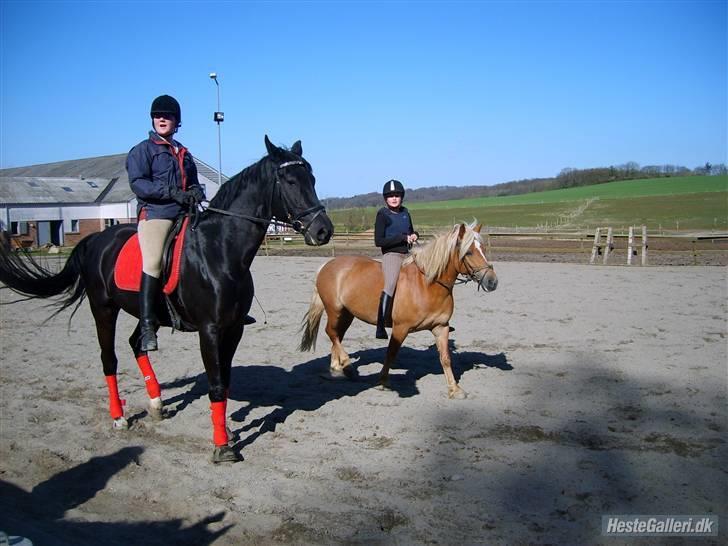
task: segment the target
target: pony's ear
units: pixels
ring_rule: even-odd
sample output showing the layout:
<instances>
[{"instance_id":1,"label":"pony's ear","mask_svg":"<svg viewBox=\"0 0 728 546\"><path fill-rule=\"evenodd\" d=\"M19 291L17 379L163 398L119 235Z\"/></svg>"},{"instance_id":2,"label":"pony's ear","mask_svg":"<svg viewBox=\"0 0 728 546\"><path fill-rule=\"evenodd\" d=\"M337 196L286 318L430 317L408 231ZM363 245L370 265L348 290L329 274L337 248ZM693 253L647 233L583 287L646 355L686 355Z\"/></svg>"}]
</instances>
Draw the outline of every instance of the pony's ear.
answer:
<instances>
[{"instance_id":1,"label":"pony's ear","mask_svg":"<svg viewBox=\"0 0 728 546\"><path fill-rule=\"evenodd\" d=\"M302 149L302 145L300 140L297 140L292 146L290 151L299 156L303 155Z\"/></svg>"},{"instance_id":2,"label":"pony's ear","mask_svg":"<svg viewBox=\"0 0 728 546\"><path fill-rule=\"evenodd\" d=\"M266 133L265 138L265 143L268 154L272 157L276 157L280 154L280 150L278 147L271 143Z\"/></svg>"},{"instance_id":3,"label":"pony's ear","mask_svg":"<svg viewBox=\"0 0 728 546\"><path fill-rule=\"evenodd\" d=\"M465 224L458 224L459 232L458 233L458 239L462 239L463 236L465 232L466 228Z\"/></svg>"},{"instance_id":4,"label":"pony's ear","mask_svg":"<svg viewBox=\"0 0 728 546\"><path fill-rule=\"evenodd\" d=\"M482 223L478 223L473 229L475 232L480 233L480 232L482 228Z\"/></svg>"}]
</instances>

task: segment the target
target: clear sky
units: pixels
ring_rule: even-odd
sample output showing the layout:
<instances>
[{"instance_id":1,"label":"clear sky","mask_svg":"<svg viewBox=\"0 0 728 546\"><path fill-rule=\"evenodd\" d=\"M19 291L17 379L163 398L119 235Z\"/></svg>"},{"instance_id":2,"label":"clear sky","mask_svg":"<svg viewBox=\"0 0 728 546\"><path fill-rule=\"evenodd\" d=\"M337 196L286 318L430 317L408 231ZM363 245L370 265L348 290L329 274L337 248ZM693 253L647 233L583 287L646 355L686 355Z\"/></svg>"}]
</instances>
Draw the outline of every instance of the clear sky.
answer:
<instances>
[{"instance_id":1,"label":"clear sky","mask_svg":"<svg viewBox=\"0 0 728 546\"><path fill-rule=\"evenodd\" d=\"M525 178L555 176L563 167L584 168L627 163L696 165L727 162L728 49L726 0L569 2L401 1L218 2L0 1L0 168L128 152L150 129L149 108L152 98L167 92L182 103L183 125L177 137L195 156L218 167L217 125L211 120L217 104L216 88L208 73L218 72L225 121L222 127L222 168L230 176L264 156L263 137L286 146L301 138L305 157L313 164L320 198L379 191L388 178L399 178L410 188L438 185L492 184Z\"/></svg>"}]
</instances>

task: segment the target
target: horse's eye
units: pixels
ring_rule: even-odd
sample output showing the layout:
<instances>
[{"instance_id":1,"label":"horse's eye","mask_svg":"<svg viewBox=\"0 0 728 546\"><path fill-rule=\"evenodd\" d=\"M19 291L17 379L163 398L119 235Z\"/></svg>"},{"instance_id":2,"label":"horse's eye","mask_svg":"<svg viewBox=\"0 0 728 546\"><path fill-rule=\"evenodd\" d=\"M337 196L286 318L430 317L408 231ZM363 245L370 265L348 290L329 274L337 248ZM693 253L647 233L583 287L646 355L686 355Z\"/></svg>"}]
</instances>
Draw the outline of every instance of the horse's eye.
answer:
<instances>
[{"instance_id":1,"label":"horse's eye","mask_svg":"<svg viewBox=\"0 0 728 546\"><path fill-rule=\"evenodd\" d=\"M465 254L465 256L470 256L474 253L470 250L468 250Z\"/></svg>"}]
</instances>

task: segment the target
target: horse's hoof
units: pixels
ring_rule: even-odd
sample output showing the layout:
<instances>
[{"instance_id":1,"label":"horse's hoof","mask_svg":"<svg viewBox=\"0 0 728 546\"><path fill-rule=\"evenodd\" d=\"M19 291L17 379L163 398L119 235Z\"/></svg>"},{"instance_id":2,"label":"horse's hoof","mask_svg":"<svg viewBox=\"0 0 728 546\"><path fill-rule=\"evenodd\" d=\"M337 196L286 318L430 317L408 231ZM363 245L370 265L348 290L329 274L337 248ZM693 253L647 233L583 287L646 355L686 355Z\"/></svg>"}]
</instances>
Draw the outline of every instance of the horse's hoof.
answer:
<instances>
[{"instance_id":1,"label":"horse's hoof","mask_svg":"<svg viewBox=\"0 0 728 546\"><path fill-rule=\"evenodd\" d=\"M392 390L388 379L383 381L381 379L378 384L377 384L375 388L380 391L390 391Z\"/></svg>"},{"instance_id":2,"label":"horse's hoof","mask_svg":"<svg viewBox=\"0 0 728 546\"><path fill-rule=\"evenodd\" d=\"M448 395L449 399L458 400L463 400L467 398L467 394L465 391L460 388L458 388L458 389L450 391Z\"/></svg>"},{"instance_id":3,"label":"horse's hoof","mask_svg":"<svg viewBox=\"0 0 728 546\"><path fill-rule=\"evenodd\" d=\"M126 418L122 416L122 417L113 420L112 427L115 430L128 430L129 428L129 424Z\"/></svg>"},{"instance_id":4,"label":"horse's hoof","mask_svg":"<svg viewBox=\"0 0 728 546\"><path fill-rule=\"evenodd\" d=\"M226 462L238 462L243 460L242 456L236 454L234 450L228 445L221 446L215 446L212 457L212 462L216 464Z\"/></svg>"},{"instance_id":5,"label":"horse's hoof","mask_svg":"<svg viewBox=\"0 0 728 546\"><path fill-rule=\"evenodd\" d=\"M163 404L161 398L158 397L150 400L148 408L148 414L153 420L158 421L163 420L166 416L163 408Z\"/></svg>"},{"instance_id":6,"label":"horse's hoof","mask_svg":"<svg viewBox=\"0 0 728 546\"><path fill-rule=\"evenodd\" d=\"M329 370L318 375L323 379L333 381L343 380L348 378L347 373L345 369L335 368L329 368Z\"/></svg>"}]
</instances>

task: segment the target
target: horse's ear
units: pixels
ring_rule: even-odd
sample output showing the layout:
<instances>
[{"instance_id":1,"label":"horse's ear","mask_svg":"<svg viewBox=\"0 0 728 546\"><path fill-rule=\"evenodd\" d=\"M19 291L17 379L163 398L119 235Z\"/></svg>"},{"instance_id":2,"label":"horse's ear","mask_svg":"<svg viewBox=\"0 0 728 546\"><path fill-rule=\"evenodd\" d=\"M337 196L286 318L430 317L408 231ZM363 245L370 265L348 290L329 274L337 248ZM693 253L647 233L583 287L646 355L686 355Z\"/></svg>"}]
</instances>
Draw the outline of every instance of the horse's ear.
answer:
<instances>
[{"instance_id":1,"label":"horse's ear","mask_svg":"<svg viewBox=\"0 0 728 546\"><path fill-rule=\"evenodd\" d=\"M265 138L265 143L268 153L271 157L275 157L280 154L280 150L278 147L271 143L266 133Z\"/></svg>"},{"instance_id":2,"label":"horse's ear","mask_svg":"<svg viewBox=\"0 0 728 546\"><path fill-rule=\"evenodd\" d=\"M480 223L472 229L479 234L482 228L482 223Z\"/></svg>"},{"instance_id":3,"label":"horse's ear","mask_svg":"<svg viewBox=\"0 0 728 546\"><path fill-rule=\"evenodd\" d=\"M459 231L458 235L458 239L462 239L462 238L465 233L466 228L465 224L458 224Z\"/></svg>"},{"instance_id":4,"label":"horse's ear","mask_svg":"<svg viewBox=\"0 0 728 546\"><path fill-rule=\"evenodd\" d=\"M302 149L302 145L300 140L297 140L292 146L290 151L299 156L303 155Z\"/></svg>"}]
</instances>

